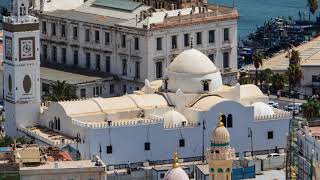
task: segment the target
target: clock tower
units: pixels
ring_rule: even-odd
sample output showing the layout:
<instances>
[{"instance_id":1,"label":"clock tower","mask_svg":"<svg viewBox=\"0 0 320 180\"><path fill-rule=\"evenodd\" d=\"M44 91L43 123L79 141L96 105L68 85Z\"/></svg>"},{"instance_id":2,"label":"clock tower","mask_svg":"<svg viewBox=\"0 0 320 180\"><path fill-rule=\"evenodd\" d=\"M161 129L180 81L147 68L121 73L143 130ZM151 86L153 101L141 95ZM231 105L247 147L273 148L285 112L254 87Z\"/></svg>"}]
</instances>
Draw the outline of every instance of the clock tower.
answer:
<instances>
[{"instance_id":1,"label":"clock tower","mask_svg":"<svg viewBox=\"0 0 320 180\"><path fill-rule=\"evenodd\" d=\"M40 110L40 72L39 49L39 19L28 14L29 4L29 0L13 0L13 13L8 17L3 17L4 41L4 51L3 55L4 65L4 93L6 117L5 120L5 130L8 135L13 136L19 136L18 131L19 127L28 127L36 125L39 118Z\"/></svg>"}]
</instances>

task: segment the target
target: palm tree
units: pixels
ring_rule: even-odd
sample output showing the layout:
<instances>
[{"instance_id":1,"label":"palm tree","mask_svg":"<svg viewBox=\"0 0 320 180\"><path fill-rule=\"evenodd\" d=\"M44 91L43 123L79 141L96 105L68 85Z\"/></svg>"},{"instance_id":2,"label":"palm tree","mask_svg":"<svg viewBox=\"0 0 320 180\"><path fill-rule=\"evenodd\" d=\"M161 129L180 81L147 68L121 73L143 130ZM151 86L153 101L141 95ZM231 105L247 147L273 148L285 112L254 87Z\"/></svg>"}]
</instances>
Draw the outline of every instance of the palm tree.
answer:
<instances>
[{"instance_id":1,"label":"palm tree","mask_svg":"<svg viewBox=\"0 0 320 180\"><path fill-rule=\"evenodd\" d=\"M300 60L301 60L299 51L295 50L292 50L289 54L289 64L300 64Z\"/></svg>"},{"instance_id":2,"label":"palm tree","mask_svg":"<svg viewBox=\"0 0 320 180\"><path fill-rule=\"evenodd\" d=\"M0 138L0 147L7 147L11 145L12 143L13 145L13 141L14 142L12 138L6 135L6 136Z\"/></svg>"},{"instance_id":3,"label":"palm tree","mask_svg":"<svg viewBox=\"0 0 320 180\"><path fill-rule=\"evenodd\" d=\"M303 77L300 64L290 64L288 68L287 72L289 83L289 89L290 91L294 89L300 82L301 78Z\"/></svg>"},{"instance_id":4,"label":"palm tree","mask_svg":"<svg viewBox=\"0 0 320 180\"><path fill-rule=\"evenodd\" d=\"M303 116L308 119L306 120L311 120L316 117L319 117L320 113L320 103L315 99L312 98L308 99L306 103L302 104L301 108L302 110Z\"/></svg>"},{"instance_id":5,"label":"palm tree","mask_svg":"<svg viewBox=\"0 0 320 180\"><path fill-rule=\"evenodd\" d=\"M281 90L284 88L285 84L287 81L286 75L277 73L273 75L271 79L272 87L272 89L276 91Z\"/></svg>"},{"instance_id":6,"label":"palm tree","mask_svg":"<svg viewBox=\"0 0 320 180\"><path fill-rule=\"evenodd\" d=\"M252 57L252 61L256 70L255 75L256 76L255 83L257 86L258 82L258 71L259 67L263 65L263 56L259 51L255 51Z\"/></svg>"},{"instance_id":7,"label":"palm tree","mask_svg":"<svg viewBox=\"0 0 320 180\"><path fill-rule=\"evenodd\" d=\"M262 87L266 85L268 87L271 81L271 80L273 73L271 69L268 68L260 72L259 79L261 87L262 90L264 88Z\"/></svg>"},{"instance_id":8,"label":"palm tree","mask_svg":"<svg viewBox=\"0 0 320 180\"><path fill-rule=\"evenodd\" d=\"M77 99L77 97L75 94L75 90L73 86L69 84L65 81L56 81L56 82L51 84L50 86L51 92L46 98L45 96L45 100L52 101L63 101L68 100Z\"/></svg>"},{"instance_id":9,"label":"palm tree","mask_svg":"<svg viewBox=\"0 0 320 180\"><path fill-rule=\"evenodd\" d=\"M309 24L311 21L311 13L314 15L318 8L318 5L317 0L309 0L307 1L307 5L309 8Z\"/></svg>"}]
</instances>

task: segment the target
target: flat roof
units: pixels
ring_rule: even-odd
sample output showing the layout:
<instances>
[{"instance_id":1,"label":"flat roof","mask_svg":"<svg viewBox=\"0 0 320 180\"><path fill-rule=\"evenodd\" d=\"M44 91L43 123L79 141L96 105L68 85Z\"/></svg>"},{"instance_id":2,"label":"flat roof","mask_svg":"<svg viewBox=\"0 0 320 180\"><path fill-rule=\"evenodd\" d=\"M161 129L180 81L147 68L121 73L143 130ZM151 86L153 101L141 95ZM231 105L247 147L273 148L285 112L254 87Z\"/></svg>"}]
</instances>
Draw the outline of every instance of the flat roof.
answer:
<instances>
[{"instance_id":1,"label":"flat roof","mask_svg":"<svg viewBox=\"0 0 320 180\"><path fill-rule=\"evenodd\" d=\"M54 82L59 81L65 81L69 84L75 85L78 84L86 83L91 82L103 80L104 78L96 76L91 76L78 74L70 72L67 72L60 70L53 69L45 67L41 67L40 70L40 75L41 79Z\"/></svg>"},{"instance_id":2,"label":"flat roof","mask_svg":"<svg viewBox=\"0 0 320 180\"><path fill-rule=\"evenodd\" d=\"M97 14L93 14L84 12L81 12L73 10L58 10L56 11L43 13L43 15L55 17L64 19L73 20L90 23L97 24L105 26L112 26L115 24L125 21L125 20L118 18L101 15Z\"/></svg>"},{"instance_id":3,"label":"flat roof","mask_svg":"<svg viewBox=\"0 0 320 180\"><path fill-rule=\"evenodd\" d=\"M111 8L122 10L128 11L132 11L142 5L144 5L140 2L136 2L129 0L97 0L92 4L95 5Z\"/></svg>"},{"instance_id":4,"label":"flat roof","mask_svg":"<svg viewBox=\"0 0 320 180\"><path fill-rule=\"evenodd\" d=\"M91 160L81 160L79 161L57 161L51 162L47 161L45 164L37 166L33 166L21 167L20 170L21 171L40 170L51 169L57 170L60 169L72 169L91 168L100 168L105 166L96 166L96 162Z\"/></svg>"},{"instance_id":5,"label":"flat roof","mask_svg":"<svg viewBox=\"0 0 320 180\"><path fill-rule=\"evenodd\" d=\"M301 66L320 66L320 37L316 37L310 41L300 45L300 46L295 47L294 49L299 51L301 60ZM286 71L289 65L289 58L287 57L287 53L286 51L282 51L276 55L263 61L263 65L258 69L261 70L270 69L274 71ZM254 65L250 65L246 68L250 71L255 71Z\"/></svg>"}]
</instances>

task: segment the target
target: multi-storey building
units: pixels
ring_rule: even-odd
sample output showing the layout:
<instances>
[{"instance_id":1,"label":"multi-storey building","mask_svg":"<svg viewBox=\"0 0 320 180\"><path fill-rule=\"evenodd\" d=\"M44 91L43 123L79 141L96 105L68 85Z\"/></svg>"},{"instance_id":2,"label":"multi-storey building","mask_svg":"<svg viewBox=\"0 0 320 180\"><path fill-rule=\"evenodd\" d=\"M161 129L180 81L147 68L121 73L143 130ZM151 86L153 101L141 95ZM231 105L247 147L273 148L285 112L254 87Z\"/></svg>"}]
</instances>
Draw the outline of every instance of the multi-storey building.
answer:
<instances>
[{"instance_id":1,"label":"multi-storey building","mask_svg":"<svg viewBox=\"0 0 320 180\"><path fill-rule=\"evenodd\" d=\"M238 14L236 10L231 8L211 5L202 2L184 3L167 7L168 3L161 5L156 5L148 1L143 3L126 0L119 1L101 0L89 0L75 10L61 10L39 14L41 30L41 64L56 64L78 68L82 71L102 72L117 75L119 82L116 86L116 90L123 93L132 92L142 86L145 79L152 80L163 78L164 70L178 54L187 49L195 48L206 54L221 70L224 84L232 84L236 83L237 61L237 24ZM156 4L162 3L162 1L157 1ZM86 90L92 91L91 87Z\"/></svg>"}]
</instances>

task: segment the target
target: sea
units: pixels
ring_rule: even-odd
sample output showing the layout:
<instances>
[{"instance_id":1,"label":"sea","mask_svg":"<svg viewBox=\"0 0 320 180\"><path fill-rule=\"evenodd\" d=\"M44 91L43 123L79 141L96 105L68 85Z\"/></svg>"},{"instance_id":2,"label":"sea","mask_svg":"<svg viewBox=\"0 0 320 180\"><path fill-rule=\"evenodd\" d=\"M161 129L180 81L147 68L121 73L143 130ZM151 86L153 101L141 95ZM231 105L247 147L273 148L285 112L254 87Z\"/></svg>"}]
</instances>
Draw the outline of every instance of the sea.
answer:
<instances>
[{"instance_id":1,"label":"sea","mask_svg":"<svg viewBox=\"0 0 320 180\"><path fill-rule=\"evenodd\" d=\"M239 39L245 38L249 33L255 31L257 27L264 24L264 23L272 18L279 17L283 17L288 18L289 16L299 20L299 11L303 18L308 19L308 15L307 0L207 0L211 3L216 4L221 4L229 6L235 6L240 14L240 18L238 22L238 33ZM0 8L8 5L11 0L0 0ZM319 1L319 10L320 8L320 0ZM313 19L316 17L312 17Z\"/></svg>"},{"instance_id":2,"label":"sea","mask_svg":"<svg viewBox=\"0 0 320 180\"><path fill-rule=\"evenodd\" d=\"M222 4L230 6L235 6L239 12L240 18L238 22L238 33L239 39L243 39L250 33L255 31L257 27L263 25L264 23L272 18L278 17L282 17L287 18L291 17L298 20L300 19L299 14L300 11L301 18L309 19L309 13L307 5L307 0L209 0L210 3L217 4ZM313 19L319 15L319 11L311 18ZM318 1L319 7L320 11L320 5L320 1Z\"/></svg>"}]
</instances>

